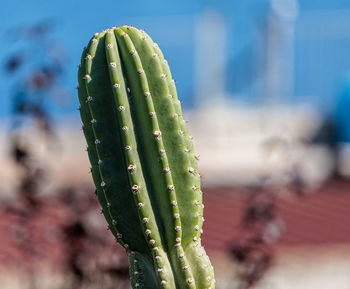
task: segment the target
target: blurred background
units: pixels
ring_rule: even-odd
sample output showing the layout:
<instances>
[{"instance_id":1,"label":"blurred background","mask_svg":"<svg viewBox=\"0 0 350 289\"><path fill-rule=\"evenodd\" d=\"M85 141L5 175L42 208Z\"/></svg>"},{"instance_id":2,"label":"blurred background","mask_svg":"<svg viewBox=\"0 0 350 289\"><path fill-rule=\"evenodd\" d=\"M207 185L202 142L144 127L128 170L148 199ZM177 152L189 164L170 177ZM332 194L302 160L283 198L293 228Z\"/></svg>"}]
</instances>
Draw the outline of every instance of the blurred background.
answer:
<instances>
[{"instance_id":1,"label":"blurred background","mask_svg":"<svg viewBox=\"0 0 350 289\"><path fill-rule=\"evenodd\" d=\"M167 3L158 0L125 2L113 1L69 0L53 1L34 0L19 2L8 1L2 4L0 36L2 51L0 58L0 162L0 289L62 289L95 288L108 289L129 288L127 256L107 230L96 200L78 112L77 69L82 49L94 33L109 27L129 24L145 30L161 47L171 68L196 149L202 158L199 163L204 194L205 216L203 243L214 264L218 289L269 288L273 289L350 288L350 27L350 2L346 0L250 0L240 1L218 0L175 1Z\"/></svg>"}]
</instances>

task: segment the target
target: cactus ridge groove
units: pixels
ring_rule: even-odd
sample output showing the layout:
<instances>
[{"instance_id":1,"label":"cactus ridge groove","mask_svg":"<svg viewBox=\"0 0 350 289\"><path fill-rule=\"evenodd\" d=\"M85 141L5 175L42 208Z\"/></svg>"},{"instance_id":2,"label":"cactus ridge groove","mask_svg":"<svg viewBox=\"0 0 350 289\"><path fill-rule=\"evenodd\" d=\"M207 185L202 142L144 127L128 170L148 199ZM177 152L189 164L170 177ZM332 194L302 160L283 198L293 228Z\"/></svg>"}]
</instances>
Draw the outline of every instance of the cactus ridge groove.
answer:
<instances>
[{"instance_id":1,"label":"cactus ridge groove","mask_svg":"<svg viewBox=\"0 0 350 289\"><path fill-rule=\"evenodd\" d=\"M183 117L175 86L167 63L160 49L144 31L128 26L123 26L105 30L94 35L82 55L78 73L78 92L83 131L87 142L87 149L98 199L109 228L119 243L125 248L129 256L131 284L133 288L158 289L215 289L215 284L212 266L202 246L200 237L203 223L203 210L197 162L188 130Z\"/></svg>"}]
</instances>

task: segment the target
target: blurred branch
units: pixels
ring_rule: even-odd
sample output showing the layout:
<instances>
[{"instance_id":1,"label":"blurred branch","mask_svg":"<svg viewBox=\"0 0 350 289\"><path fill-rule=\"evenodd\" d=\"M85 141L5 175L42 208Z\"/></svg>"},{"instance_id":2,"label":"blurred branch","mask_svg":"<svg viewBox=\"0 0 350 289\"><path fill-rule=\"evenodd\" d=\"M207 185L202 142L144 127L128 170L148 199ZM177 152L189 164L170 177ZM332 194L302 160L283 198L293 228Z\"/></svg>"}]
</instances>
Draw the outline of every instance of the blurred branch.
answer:
<instances>
[{"instance_id":1,"label":"blurred branch","mask_svg":"<svg viewBox=\"0 0 350 289\"><path fill-rule=\"evenodd\" d=\"M240 288L245 289L252 288L262 277L272 264L274 255L271 245L278 241L283 231L283 222L277 217L275 202L276 197L273 191L260 188L253 188L249 190L245 208L237 234L238 237L234 240L230 248L231 254L234 259L239 265L239 276L241 281Z\"/></svg>"}]
</instances>

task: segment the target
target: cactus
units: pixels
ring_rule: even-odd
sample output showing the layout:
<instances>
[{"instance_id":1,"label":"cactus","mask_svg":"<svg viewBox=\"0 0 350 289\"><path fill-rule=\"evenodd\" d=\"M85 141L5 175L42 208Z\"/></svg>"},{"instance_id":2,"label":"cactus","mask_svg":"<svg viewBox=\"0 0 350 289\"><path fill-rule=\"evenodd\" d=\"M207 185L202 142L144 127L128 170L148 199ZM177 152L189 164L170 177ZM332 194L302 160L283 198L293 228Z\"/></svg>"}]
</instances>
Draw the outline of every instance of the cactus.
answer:
<instances>
[{"instance_id":1,"label":"cactus","mask_svg":"<svg viewBox=\"0 0 350 289\"><path fill-rule=\"evenodd\" d=\"M105 30L95 34L83 52L78 72L80 111L91 167L92 176L96 187L96 193L111 232L128 253L132 288L165 289L214 289L215 284L213 269L201 243L203 215L202 195L197 165L198 156L194 154L192 142L182 115L180 104L167 62L158 46L144 31L128 26L124 26Z\"/></svg>"}]
</instances>

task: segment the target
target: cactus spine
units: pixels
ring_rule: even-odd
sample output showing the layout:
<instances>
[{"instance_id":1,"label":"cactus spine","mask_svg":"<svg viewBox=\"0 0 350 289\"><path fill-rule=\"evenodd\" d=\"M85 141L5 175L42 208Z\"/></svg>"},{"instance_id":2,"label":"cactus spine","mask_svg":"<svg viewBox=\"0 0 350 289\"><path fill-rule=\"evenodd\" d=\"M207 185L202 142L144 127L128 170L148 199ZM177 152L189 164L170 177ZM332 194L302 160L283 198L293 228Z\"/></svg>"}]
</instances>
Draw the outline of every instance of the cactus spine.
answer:
<instances>
[{"instance_id":1,"label":"cactus spine","mask_svg":"<svg viewBox=\"0 0 350 289\"><path fill-rule=\"evenodd\" d=\"M83 52L78 74L80 110L93 179L96 186L96 192L109 228L119 243L125 248L129 256L132 288L201 289L215 289L213 269L201 243L200 235L202 230L203 218L202 196L197 165L197 156L194 155L192 142L182 116L181 107L167 62L158 46L144 31L128 26L106 30L94 36Z\"/></svg>"}]
</instances>

